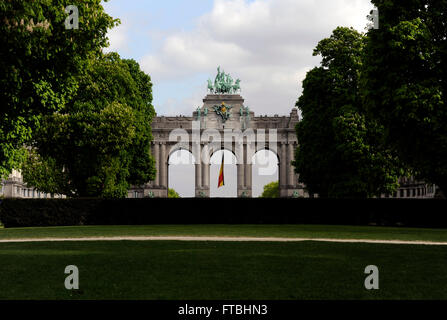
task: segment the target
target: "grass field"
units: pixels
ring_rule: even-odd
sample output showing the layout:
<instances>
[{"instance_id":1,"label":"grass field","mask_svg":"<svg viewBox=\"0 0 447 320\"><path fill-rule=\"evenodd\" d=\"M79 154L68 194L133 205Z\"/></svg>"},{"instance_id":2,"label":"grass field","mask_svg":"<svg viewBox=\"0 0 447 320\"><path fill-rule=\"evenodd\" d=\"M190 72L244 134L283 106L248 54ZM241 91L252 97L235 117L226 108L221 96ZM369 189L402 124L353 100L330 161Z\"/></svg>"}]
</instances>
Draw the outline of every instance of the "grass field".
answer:
<instances>
[{"instance_id":1,"label":"grass field","mask_svg":"<svg viewBox=\"0 0 447 320\"><path fill-rule=\"evenodd\" d=\"M283 299L287 300L306 299L447 299L447 246L439 246L351 243L323 243L310 241L286 243L262 242L217 242L141 241L78 242L0 243L0 299L177 299L181 300L198 299ZM447 241L446 230L321 226L156 226L120 227L92 227L5 229L0 230L0 239L10 238L69 237L143 235L270 236L277 237L346 238ZM80 272L80 290L70 292L64 288L64 270L67 265L77 265ZM364 268L369 265L377 265L380 271L380 290L367 291L364 287Z\"/></svg>"}]
</instances>

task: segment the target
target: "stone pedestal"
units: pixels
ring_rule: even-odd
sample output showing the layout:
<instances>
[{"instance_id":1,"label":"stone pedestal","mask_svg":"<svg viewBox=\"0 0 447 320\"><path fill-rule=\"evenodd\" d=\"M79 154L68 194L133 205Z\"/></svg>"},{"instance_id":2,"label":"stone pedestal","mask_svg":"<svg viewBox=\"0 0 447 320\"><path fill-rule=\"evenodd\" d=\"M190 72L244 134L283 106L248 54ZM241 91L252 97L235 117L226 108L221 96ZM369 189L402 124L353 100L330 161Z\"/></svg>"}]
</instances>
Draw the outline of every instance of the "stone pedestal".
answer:
<instances>
[{"instance_id":1,"label":"stone pedestal","mask_svg":"<svg viewBox=\"0 0 447 320\"><path fill-rule=\"evenodd\" d=\"M163 198L167 198L168 196L168 189L166 188L153 188L149 189L145 189L143 194L145 198L146 197Z\"/></svg>"},{"instance_id":2,"label":"stone pedestal","mask_svg":"<svg viewBox=\"0 0 447 320\"><path fill-rule=\"evenodd\" d=\"M252 193L252 189L250 188L245 187L243 188L238 188L237 193L238 198L251 198L253 197Z\"/></svg>"},{"instance_id":3,"label":"stone pedestal","mask_svg":"<svg viewBox=\"0 0 447 320\"><path fill-rule=\"evenodd\" d=\"M307 192L305 191L303 187L300 187L298 186L294 188L280 188L280 197L283 198L308 198L309 196Z\"/></svg>"}]
</instances>

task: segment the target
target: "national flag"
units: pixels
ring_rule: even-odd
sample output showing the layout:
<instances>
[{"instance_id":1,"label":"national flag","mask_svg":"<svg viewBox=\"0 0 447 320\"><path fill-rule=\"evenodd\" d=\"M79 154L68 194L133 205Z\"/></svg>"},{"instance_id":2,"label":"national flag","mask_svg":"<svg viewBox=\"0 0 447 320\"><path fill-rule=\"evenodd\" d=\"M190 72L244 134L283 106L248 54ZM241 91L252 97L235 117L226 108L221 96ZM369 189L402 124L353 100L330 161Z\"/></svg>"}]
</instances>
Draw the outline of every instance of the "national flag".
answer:
<instances>
[{"instance_id":1,"label":"national flag","mask_svg":"<svg viewBox=\"0 0 447 320\"><path fill-rule=\"evenodd\" d=\"M218 187L219 188L224 186L224 153L222 150L222 161L220 170L219 174Z\"/></svg>"}]
</instances>

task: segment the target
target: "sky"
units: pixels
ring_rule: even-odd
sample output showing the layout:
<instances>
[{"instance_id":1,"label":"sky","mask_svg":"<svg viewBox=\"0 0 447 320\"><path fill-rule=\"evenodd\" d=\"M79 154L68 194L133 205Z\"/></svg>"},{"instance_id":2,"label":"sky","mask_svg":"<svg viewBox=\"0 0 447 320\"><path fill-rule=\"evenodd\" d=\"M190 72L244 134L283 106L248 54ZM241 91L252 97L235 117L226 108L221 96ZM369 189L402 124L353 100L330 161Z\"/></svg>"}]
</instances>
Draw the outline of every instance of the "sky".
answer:
<instances>
[{"instance_id":1,"label":"sky","mask_svg":"<svg viewBox=\"0 0 447 320\"><path fill-rule=\"evenodd\" d=\"M241 79L241 94L245 100L245 104L258 115L289 115L302 91L302 84L307 72L320 63L320 58L312 56L313 50L320 40L331 35L332 31L338 26L353 27L361 32L365 32L368 14L373 7L369 0L157 0L111 0L102 4L108 14L121 20L121 25L109 31L110 47L105 50L118 52L122 57L135 59L146 73L150 75L153 83L153 104L158 115L173 116L182 115L191 116L193 111L200 106L207 91L207 79L214 79L218 66L235 78ZM269 178L253 182L257 194L263 189L259 185L278 178L276 173ZM180 183L181 194L187 195L191 188L186 187L185 181L192 181L183 167L182 174L189 177ZM234 176L234 166L229 166L229 176ZM225 195L235 192L233 186ZM214 175L212 166L211 179ZM170 173L170 178L176 175Z\"/></svg>"}]
</instances>

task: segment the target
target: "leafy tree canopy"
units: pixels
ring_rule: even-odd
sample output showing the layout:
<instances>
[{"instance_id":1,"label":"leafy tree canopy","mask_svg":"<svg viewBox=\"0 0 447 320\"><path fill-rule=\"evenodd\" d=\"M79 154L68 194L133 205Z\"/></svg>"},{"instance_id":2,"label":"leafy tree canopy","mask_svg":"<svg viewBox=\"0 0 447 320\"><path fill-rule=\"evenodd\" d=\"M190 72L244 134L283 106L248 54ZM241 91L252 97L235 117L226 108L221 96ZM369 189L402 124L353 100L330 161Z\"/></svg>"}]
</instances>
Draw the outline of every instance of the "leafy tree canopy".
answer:
<instances>
[{"instance_id":1,"label":"leafy tree canopy","mask_svg":"<svg viewBox=\"0 0 447 320\"><path fill-rule=\"evenodd\" d=\"M321 66L309 71L303 83L303 92L297 103L297 107L301 110L303 119L297 124L297 134L299 143L294 164L301 180L306 184L310 193L317 193L322 197L370 197L393 192L398 185L398 178L402 172L399 168L397 159L386 147L384 143L383 128L364 113L359 90L359 83L365 39L364 35L351 28L337 27L330 38L322 39L314 51L314 55L322 55Z\"/></svg>"},{"instance_id":2,"label":"leafy tree canopy","mask_svg":"<svg viewBox=\"0 0 447 320\"><path fill-rule=\"evenodd\" d=\"M369 31L365 54L362 82L364 105L371 116L384 126L387 144L397 151L401 159L417 171L420 177L429 180L447 191L447 107L446 103L447 85L447 0L423 0L401 1L373 0L380 13L380 29Z\"/></svg>"},{"instance_id":3,"label":"leafy tree canopy","mask_svg":"<svg viewBox=\"0 0 447 320\"><path fill-rule=\"evenodd\" d=\"M264 186L264 190L260 198L279 198L279 183L277 180L276 182L272 182Z\"/></svg>"},{"instance_id":4,"label":"leafy tree canopy","mask_svg":"<svg viewBox=\"0 0 447 320\"><path fill-rule=\"evenodd\" d=\"M0 65L0 99L2 103L0 111L0 178L8 175L13 167L17 167L22 160L24 153L21 147L31 139L43 116L62 110L75 96L79 85L76 78L85 71L88 60L99 55L102 48L107 45L106 31L119 23L105 13L100 0L74 0L69 3L79 8L79 30L65 30L65 21L68 15L65 11L67 0L37 0L31 1L11 0L0 2L0 37L2 45L0 49L1 54Z\"/></svg>"},{"instance_id":5,"label":"leafy tree canopy","mask_svg":"<svg viewBox=\"0 0 447 320\"><path fill-rule=\"evenodd\" d=\"M44 117L35 135L35 141L22 168L25 181L44 192L59 193L74 197L125 197L131 184L141 185L153 179L155 174L154 160L150 152L150 145L152 138L150 123L155 115L151 94L152 86L150 77L140 70L139 66L134 60L122 60L117 53L111 53L90 61L87 72L79 79L79 89L75 97L59 112Z\"/></svg>"},{"instance_id":6,"label":"leafy tree canopy","mask_svg":"<svg viewBox=\"0 0 447 320\"><path fill-rule=\"evenodd\" d=\"M181 198L179 194L173 189L169 188L168 193L168 198Z\"/></svg>"}]
</instances>

